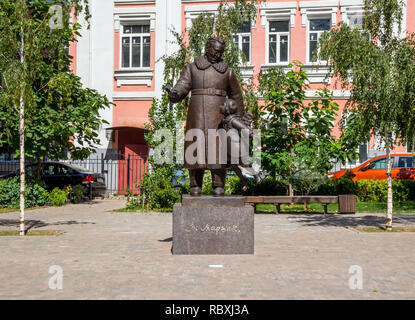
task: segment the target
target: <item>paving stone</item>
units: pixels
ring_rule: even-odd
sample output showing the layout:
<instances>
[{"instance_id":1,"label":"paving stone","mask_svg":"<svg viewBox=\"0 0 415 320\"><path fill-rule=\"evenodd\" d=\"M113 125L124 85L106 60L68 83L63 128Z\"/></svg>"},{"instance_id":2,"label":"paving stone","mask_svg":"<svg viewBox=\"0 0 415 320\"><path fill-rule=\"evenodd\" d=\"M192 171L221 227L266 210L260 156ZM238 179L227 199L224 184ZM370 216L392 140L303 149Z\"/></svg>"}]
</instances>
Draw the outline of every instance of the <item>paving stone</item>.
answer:
<instances>
[{"instance_id":1,"label":"paving stone","mask_svg":"<svg viewBox=\"0 0 415 320\"><path fill-rule=\"evenodd\" d=\"M329 215L285 215L255 214L255 255L172 255L172 213L114 213L109 210L125 207L125 200L96 200L93 205L87 203L26 211L27 225L32 224L32 230L65 230L65 234L55 237L0 237L0 299L415 299L415 233L362 233L351 230L355 226L384 225L385 215L359 214L351 216ZM63 290L49 290L48 282L53 275L47 272L52 265L59 265L63 271ZM349 268L354 265L361 266L364 288L353 290L349 288ZM18 229L18 212L0 214L0 229ZM395 219L396 225L414 225L410 220ZM209 265L223 265L223 268L210 268Z\"/></svg>"}]
</instances>

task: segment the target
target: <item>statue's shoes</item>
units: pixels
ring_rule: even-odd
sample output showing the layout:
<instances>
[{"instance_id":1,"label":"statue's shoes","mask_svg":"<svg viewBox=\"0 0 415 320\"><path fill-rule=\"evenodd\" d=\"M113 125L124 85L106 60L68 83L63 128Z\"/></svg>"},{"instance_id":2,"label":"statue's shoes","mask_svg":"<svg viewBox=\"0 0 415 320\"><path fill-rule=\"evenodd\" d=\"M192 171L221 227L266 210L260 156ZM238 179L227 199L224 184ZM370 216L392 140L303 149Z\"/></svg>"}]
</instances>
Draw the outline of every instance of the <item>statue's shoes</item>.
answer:
<instances>
[{"instance_id":1,"label":"statue's shoes","mask_svg":"<svg viewBox=\"0 0 415 320\"><path fill-rule=\"evenodd\" d=\"M216 196L223 196L224 194L224 188L222 187L218 187L214 188L214 190L213 195Z\"/></svg>"},{"instance_id":2,"label":"statue's shoes","mask_svg":"<svg viewBox=\"0 0 415 320\"><path fill-rule=\"evenodd\" d=\"M191 187L190 191L190 195L193 196L200 196L201 194L201 188L199 187Z\"/></svg>"}]
</instances>

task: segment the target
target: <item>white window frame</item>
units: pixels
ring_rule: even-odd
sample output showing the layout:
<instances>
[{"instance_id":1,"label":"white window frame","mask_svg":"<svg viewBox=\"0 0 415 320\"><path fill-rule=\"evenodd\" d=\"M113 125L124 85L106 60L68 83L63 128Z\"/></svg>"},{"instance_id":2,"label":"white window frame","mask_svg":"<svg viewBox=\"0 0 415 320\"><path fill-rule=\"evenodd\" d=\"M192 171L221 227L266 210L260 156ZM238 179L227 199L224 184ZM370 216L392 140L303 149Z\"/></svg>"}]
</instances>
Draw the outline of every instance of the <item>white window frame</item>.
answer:
<instances>
[{"instance_id":1,"label":"white window frame","mask_svg":"<svg viewBox=\"0 0 415 320\"><path fill-rule=\"evenodd\" d=\"M122 23L120 27L120 36L119 53L120 51L119 58L119 62L120 70L129 70L142 69L146 69L150 68L151 62L151 35L150 31L147 33L135 33L137 34L130 33L124 34L124 27L128 26L145 25L151 26L149 21L141 20L143 21L126 22ZM140 67L132 67L132 39L137 37L141 37L140 46L141 46L140 51ZM123 38L128 37L130 38L130 58L129 56L130 66L128 67L124 67L122 61L123 63ZM143 48L144 44L143 40L144 36L150 38L150 54L149 58L150 62L149 66L143 66Z\"/></svg>"},{"instance_id":2,"label":"white window frame","mask_svg":"<svg viewBox=\"0 0 415 320\"><path fill-rule=\"evenodd\" d=\"M119 45L118 52L120 53L118 70L113 71L118 88L124 85L147 85L149 88L152 84L152 80L154 75L154 70L151 69L152 54L150 49L150 67L132 68L122 68L122 40L121 29L123 25L128 25L141 24L145 22L150 24L150 34L155 31L156 7L121 7L123 8L116 7L114 10L114 31L119 34ZM150 35L150 46L155 45Z\"/></svg>"},{"instance_id":3,"label":"white window frame","mask_svg":"<svg viewBox=\"0 0 415 320\"><path fill-rule=\"evenodd\" d=\"M311 62L309 58L310 54L309 49L310 24L310 20L315 19L330 19L332 27L336 25L337 23L338 0L327 0L323 1L300 1L299 7L302 17L302 26L306 28L306 64L319 66L325 64L325 61Z\"/></svg>"},{"instance_id":4,"label":"white window frame","mask_svg":"<svg viewBox=\"0 0 415 320\"><path fill-rule=\"evenodd\" d=\"M310 34L312 33L316 33L318 34L317 41L318 42L321 36L324 32L329 30L319 31L311 31L310 24L311 24L311 20L320 19L329 19L331 22L331 17L327 15L320 15L316 16L312 15L314 16L309 16L307 22L306 43L306 63L310 65L325 65L327 61L325 60L318 60L314 61L314 62L310 60L310 53L311 55L310 48Z\"/></svg>"},{"instance_id":5,"label":"white window frame","mask_svg":"<svg viewBox=\"0 0 415 320\"><path fill-rule=\"evenodd\" d=\"M265 64L260 67L265 70L270 67L278 65L282 66L286 66L290 63L291 55L291 28L295 27L295 19L297 11L297 2L293 1L285 2L267 2L260 4L261 27L265 29ZM288 61L286 62L279 63L279 54L276 63L269 63L269 21L285 21L289 20L288 43Z\"/></svg>"},{"instance_id":6,"label":"white window frame","mask_svg":"<svg viewBox=\"0 0 415 320\"><path fill-rule=\"evenodd\" d=\"M248 32L239 32L232 35L232 37L238 37L238 46L241 51L242 51L243 45L243 41L242 43L243 37L249 37L249 60L246 61L248 62L246 63L251 64L252 58L252 31ZM251 31L252 29L252 24L251 26Z\"/></svg>"},{"instance_id":7,"label":"white window frame","mask_svg":"<svg viewBox=\"0 0 415 320\"><path fill-rule=\"evenodd\" d=\"M218 7L218 5L214 4L216 5L203 5L189 6L185 6L184 10L185 12L186 26L186 30L190 30L193 24L193 21L199 17L202 13L208 13L212 14L216 16Z\"/></svg>"},{"instance_id":8,"label":"white window frame","mask_svg":"<svg viewBox=\"0 0 415 320\"><path fill-rule=\"evenodd\" d=\"M342 16L342 21L346 23L347 25L351 26L350 21L351 17L355 15L360 15L364 16L364 1L362 0L340 0L340 4Z\"/></svg>"},{"instance_id":9,"label":"white window frame","mask_svg":"<svg viewBox=\"0 0 415 320\"><path fill-rule=\"evenodd\" d=\"M285 66L289 64L291 59L290 58L291 51L290 48L291 43L290 39L291 35L290 28L290 21L286 18L280 17L282 18L275 19L271 19L267 21L266 32L266 55L265 53L266 59L266 64L271 66L272 65L276 65ZM269 39L270 35L276 35L277 37L276 42L277 40L277 58L275 63L271 63L269 60L269 50L270 46ZM274 32L270 33L269 28L270 22L274 22L272 21L288 21L289 27L288 31L278 32ZM287 36L288 38L288 46L287 61L280 62L280 53L279 49L280 37L283 36Z\"/></svg>"}]
</instances>

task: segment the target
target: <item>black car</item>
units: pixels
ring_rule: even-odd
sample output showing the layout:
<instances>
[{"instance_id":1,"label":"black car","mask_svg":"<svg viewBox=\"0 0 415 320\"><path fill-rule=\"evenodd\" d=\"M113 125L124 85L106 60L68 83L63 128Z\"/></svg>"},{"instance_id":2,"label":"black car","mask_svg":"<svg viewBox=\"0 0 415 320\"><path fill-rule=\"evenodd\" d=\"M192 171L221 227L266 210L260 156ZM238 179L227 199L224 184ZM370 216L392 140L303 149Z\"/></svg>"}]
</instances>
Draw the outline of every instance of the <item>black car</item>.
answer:
<instances>
[{"instance_id":1,"label":"black car","mask_svg":"<svg viewBox=\"0 0 415 320\"><path fill-rule=\"evenodd\" d=\"M89 188L88 182L92 180L92 196L104 196L106 192L105 176L91 171L78 165L61 162L42 162L41 167L41 178L44 180L49 191L57 187L61 189L68 186L83 185L87 188ZM27 165L25 170L27 177L32 177L36 174L37 164ZM8 178L20 175L19 174L19 169L13 172L3 176L0 178ZM89 194L89 190L87 190L87 195Z\"/></svg>"}]
</instances>

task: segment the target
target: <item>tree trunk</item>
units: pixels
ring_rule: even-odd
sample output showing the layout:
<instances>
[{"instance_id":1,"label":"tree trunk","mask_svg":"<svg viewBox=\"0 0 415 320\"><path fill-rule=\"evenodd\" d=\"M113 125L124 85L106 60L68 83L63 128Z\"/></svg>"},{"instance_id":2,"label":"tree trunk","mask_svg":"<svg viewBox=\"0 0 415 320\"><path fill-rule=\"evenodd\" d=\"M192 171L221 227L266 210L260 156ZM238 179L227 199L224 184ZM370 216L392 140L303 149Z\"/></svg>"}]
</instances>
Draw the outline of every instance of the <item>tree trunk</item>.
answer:
<instances>
[{"instance_id":1,"label":"tree trunk","mask_svg":"<svg viewBox=\"0 0 415 320\"><path fill-rule=\"evenodd\" d=\"M25 211L24 213L25 205L25 150L24 146L25 136L25 121L24 116L25 112L24 95L24 83L21 84L20 95L19 118L19 133L20 155L20 236L25 236ZM25 61L24 52L24 38L23 27L21 27L21 36L20 59L21 65L23 65Z\"/></svg>"},{"instance_id":2,"label":"tree trunk","mask_svg":"<svg viewBox=\"0 0 415 320\"><path fill-rule=\"evenodd\" d=\"M293 187L291 181L290 181L288 189L289 196L293 196L294 194Z\"/></svg>"},{"instance_id":3,"label":"tree trunk","mask_svg":"<svg viewBox=\"0 0 415 320\"><path fill-rule=\"evenodd\" d=\"M40 179L41 175L41 160L38 156L37 158L37 166L36 173L36 177Z\"/></svg>"},{"instance_id":4,"label":"tree trunk","mask_svg":"<svg viewBox=\"0 0 415 320\"><path fill-rule=\"evenodd\" d=\"M387 204L386 225L386 229L391 231L392 227L392 220L393 198L392 187L391 166L390 147L389 128L387 127L386 126L385 131L386 150L387 170Z\"/></svg>"},{"instance_id":5,"label":"tree trunk","mask_svg":"<svg viewBox=\"0 0 415 320\"><path fill-rule=\"evenodd\" d=\"M294 193L292 179L292 164L293 152L293 148L291 145L290 152L291 156L290 160L289 169L290 173L289 182L289 195L290 197L294 196ZM293 203L290 204L293 205Z\"/></svg>"}]
</instances>

